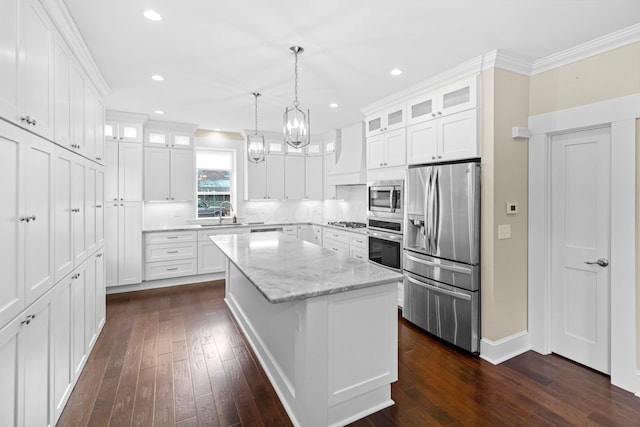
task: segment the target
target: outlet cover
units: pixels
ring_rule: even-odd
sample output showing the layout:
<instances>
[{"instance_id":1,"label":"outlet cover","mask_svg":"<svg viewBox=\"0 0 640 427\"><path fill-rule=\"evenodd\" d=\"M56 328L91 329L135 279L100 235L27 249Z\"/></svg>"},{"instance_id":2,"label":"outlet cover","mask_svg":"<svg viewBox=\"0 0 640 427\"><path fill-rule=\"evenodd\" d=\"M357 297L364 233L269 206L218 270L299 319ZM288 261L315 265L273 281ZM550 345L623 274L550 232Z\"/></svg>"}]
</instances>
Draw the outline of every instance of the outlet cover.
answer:
<instances>
[{"instance_id":1,"label":"outlet cover","mask_svg":"<svg viewBox=\"0 0 640 427\"><path fill-rule=\"evenodd\" d=\"M498 228L498 238L499 240L503 239L507 239L511 238L511 228L510 224L507 224L503 225L499 225Z\"/></svg>"}]
</instances>

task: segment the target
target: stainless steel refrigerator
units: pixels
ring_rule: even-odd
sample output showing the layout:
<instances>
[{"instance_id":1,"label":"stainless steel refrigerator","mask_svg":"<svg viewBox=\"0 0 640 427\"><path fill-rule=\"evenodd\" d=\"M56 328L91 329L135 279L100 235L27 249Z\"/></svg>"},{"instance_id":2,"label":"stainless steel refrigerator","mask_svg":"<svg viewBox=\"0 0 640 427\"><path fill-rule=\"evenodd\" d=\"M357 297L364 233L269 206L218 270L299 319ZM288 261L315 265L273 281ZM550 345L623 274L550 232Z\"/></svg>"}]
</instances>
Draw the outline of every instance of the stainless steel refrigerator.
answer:
<instances>
[{"instance_id":1,"label":"stainless steel refrigerator","mask_svg":"<svg viewBox=\"0 0 640 427\"><path fill-rule=\"evenodd\" d=\"M479 353L480 329L480 164L478 160L452 163L409 167L407 171L405 199L405 220L403 262L405 291L404 296L403 317L427 331L470 352Z\"/></svg>"}]
</instances>

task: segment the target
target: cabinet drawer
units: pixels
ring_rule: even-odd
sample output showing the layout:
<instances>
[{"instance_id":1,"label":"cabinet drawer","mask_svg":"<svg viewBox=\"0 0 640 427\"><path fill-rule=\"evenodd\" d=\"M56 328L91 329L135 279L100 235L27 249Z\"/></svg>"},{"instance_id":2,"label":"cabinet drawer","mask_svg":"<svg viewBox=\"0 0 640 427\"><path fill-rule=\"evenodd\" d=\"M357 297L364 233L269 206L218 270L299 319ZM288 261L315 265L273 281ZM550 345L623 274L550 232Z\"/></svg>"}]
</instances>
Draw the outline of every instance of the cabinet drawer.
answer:
<instances>
[{"instance_id":1,"label":"cabinet drawer","mask_svg":"<svg viewBox=\"0 0 640 427\"><path fill-rule=\"evenodd\" d=\"M151 262L192 258L197 257L197 242L185 242L183 243L170 243L146 245L145 250L145 262Z\"/></svg>"},{"instance_id":2,"label":"cabinet drawer","mask_svg":"<svg viewBox=\"0 0 640 427\"><path fill-rule=\"evenodd\" d=\"M368 240L366 235L357 233L351 233L350 236L350 246L365 249L367 248L367 240Z\"/></svg>"},{"instance_id":3,"label":"cabinet drawer","mask_svg":"<svg viewBox=\"0 0 640 427\"><path fill-rule=\"evenodd\" d=\"M284 226L283 229L283 233L286 235L294 237L297 237L297 226L293 225L289 226Z\"/></svg>"},{"instance_id":4,"label":"cabinet drawer","mask_svg":"<svg viewBox=\"0 0 640 427\"><path fill-rule=\"evenodd\" d=\"M367 249L363 248L355 247L352 246L350 249L350 255L351 257L359 259L363 261L367 261L368 259L368 253Z\"/></svg>"},{"instance_id":5,"label":"cabinet drawer","mask_svg":"<svg viewBox=\"0 0 640 427\"><path fill-rule=\"evenodd\" d=\"M250 233L250 228L246 227L228 228L220 228L212 227L212 228L204 230L198 232L198 241L201 242L206 241L210 241L209 236L217 235L230 234L239 234Z\"/></svg>"},{"instance_id":6,"label":"cabinet drawer","mask_svg":"<svg viewBox=\"0 0 640 427\"><path fill-rule=\"evenodd\" d=\"M193 275L197 274L197 259L190 259L171 261L165 261L149 263L145 264L145 281L160 279Z\"/></svg>"},{"instance_id":7,"label":"cabinet drawer","mask_svg":"<svg viewBox=\"0 0 640 427\"><path fill-rule=\"evenodd\" d=\"M196 241L197 237L197 231L176 231L174 232L156 232L146 233L145 238L145 243L148 244L173 243L180 242Z\"/></svg>"},{"instance_id":8,"label":"cabinet drawer","mask_svg":"<svg viewBox=\"0 0 640 427\"><path fill-rule=\"evenodd\" d=\"M329 239L325 239L323 247L325 248L344 255L349 255L349 245L346 243L340 241Z\"/></svg>"},{"instance_id":9,"label":"cabinet drawer","mask_svg":"<svg viewBox=\"0 0 640 427\"><path fill-rule=\"evenodd\" d=\"M332 228L326 227L323 235L324 239L329 239L337 241L346 243L348 246L350 238L348 231L337 230Z\"/></svg>"}]
</instances>

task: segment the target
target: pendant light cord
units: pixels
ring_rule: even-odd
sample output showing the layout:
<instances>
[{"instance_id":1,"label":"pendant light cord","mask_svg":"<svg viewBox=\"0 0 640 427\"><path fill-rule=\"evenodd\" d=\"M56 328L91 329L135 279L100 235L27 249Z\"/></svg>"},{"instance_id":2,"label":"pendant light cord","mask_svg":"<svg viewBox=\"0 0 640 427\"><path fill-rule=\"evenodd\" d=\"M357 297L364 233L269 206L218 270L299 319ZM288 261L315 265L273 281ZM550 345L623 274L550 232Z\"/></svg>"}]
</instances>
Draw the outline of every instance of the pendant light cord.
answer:
<instances>
[{"instance_id":1,"label":"pendant light cord","mask_svg":"<svg viewBox=\"0 0 640 427\"><path fill-rule=\"evenodd\" d=\"M298 52L297 50L293 53L295 53L295 75L294 100L293 104L296 108L297 107L299 106L298 97Z\"/></svg>"},{"instance_id":2,"label":"pendant light cord","mask_svg":"<svg viewBox=\"0 0 640 427\"><path fill-rule=\"evenodd\" d=\"M256 92L257 93L253 93L255 100L255 130L254 134L257 135L258 135L258 97L262 95L261 94Z\"/></svg>"}]
</instances>

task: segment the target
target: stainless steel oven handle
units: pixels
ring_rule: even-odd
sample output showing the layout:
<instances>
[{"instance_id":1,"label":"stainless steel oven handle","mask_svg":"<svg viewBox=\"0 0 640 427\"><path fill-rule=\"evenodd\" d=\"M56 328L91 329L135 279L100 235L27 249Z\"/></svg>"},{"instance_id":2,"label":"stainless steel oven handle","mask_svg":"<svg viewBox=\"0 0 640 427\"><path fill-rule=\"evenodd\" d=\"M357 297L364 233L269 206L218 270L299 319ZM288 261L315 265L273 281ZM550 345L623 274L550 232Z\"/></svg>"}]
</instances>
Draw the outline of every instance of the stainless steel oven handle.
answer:
<instances>
[{"instance_id":1,"label":"stainless steel oven handle","mask_svg":"<svg viewBox=\"0 0 640 427\"><path fill-rule=\"evenodd\" d=\"M418 263L451 271L458 272L466 274L471 274L471 269L447 264L443 264L432 262L418 258L408 254L405 251L405 257L410 260Z\"/></svg>"},{"instance_id":2,"label":"stainless steel oven handle","mask_svg":"<svg viewBox=\"0 0 640 427\"><path fill-rule=\"evenodd\" d=\"M433 291L451 296L455 298L462 299L467 301L471 301L471 296L466 294L453 291L451 291L422 282L405 275L405 278L416 285L426 288Z\"/></svg>"},{"instance_id":3,"label":"stainless steel oven handle","mask_svg":"<svg viewBox=\"0 0 640 427\"><path fill-rule=\"evenodd\" d=\"M374 237L386 240L399 241L401 242L403 240L403 236L401 235L387 234L378 233L373 231L368 230L368 235Z\"/></svg>"}]
</instances>

